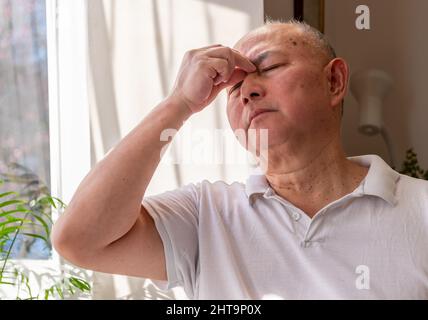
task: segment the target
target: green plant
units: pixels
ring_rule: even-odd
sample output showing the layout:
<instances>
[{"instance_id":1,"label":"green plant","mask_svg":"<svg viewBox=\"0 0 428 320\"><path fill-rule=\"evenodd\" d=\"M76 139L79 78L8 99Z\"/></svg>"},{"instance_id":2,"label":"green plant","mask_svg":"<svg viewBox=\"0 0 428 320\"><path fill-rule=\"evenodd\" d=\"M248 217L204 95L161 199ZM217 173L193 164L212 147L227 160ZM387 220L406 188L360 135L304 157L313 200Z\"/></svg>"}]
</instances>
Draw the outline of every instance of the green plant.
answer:
<instances>
[{"instance_id":1,"label":"green plant","mask_svg":"<svg viewBox=\"0 0 428 320\"><path fill-rule=\"evenodd\" d=\"M402 168L400 172L402 174L421 179L428 180L428 170L424 170L420 167L418 162L417 155L413 150L413 148L411 148L406 151L406 157L402 165Z\"/></svg>"},{"instance_id":2,"label":"green plant","mask_svg":"<svg viewBox=\"0 0 428 320\"><path fill-rule=\"evenodd\" d=\"M51 248L50 239L51 228L53 224L50 214L52 207L56 209L64 209L66 206L60 199L50 196L45 186L40 187L41 183L36 183L38 179L34 175L27 172L18 176L10 174L1 174L4 180L0 180L0 186L4 185L5 181L19 183L24 183L23 192L9 190L5 192L0 193L0 286L13 286L16 290L16 299L40 299L59 298L64 299L65 296L73 295L78 291L82 293L89 293L91 288L88 282L81 278L64 272L57 277L49 276L50 284L49 288L42 288L36 293L32 290L29 279L29 270L23 270L23 268L17 267L11 259L13 250L17 247L18 237L28 240L30 244L37 240L41 241L49 249ZM39 187L34 188L35 184ZM20 169L25 168L21 166Z\"/></svg>"}]
</instances>

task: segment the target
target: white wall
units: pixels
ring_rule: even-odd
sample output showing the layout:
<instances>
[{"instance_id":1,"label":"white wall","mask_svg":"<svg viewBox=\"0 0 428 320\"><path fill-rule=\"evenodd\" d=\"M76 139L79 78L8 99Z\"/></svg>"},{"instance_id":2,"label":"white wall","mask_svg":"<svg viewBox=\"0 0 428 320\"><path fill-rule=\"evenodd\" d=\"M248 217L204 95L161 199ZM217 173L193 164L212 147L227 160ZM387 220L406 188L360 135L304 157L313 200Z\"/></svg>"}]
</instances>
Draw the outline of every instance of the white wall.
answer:
<instances>
[{"instance_id":1,"label":"white wall","mask_svg":"<svg viewBox=\"0 0 428 320\"><path fill-rule=\"evenodd\" d=\"M428 9L428 1L422 0L380 0L372 1L346 0L326 0L326 11L325 32L338 54L348 61L352 72L362 68L382 68L391 75L395 83L390 95L385 98L384 119L385 124L390 131L391 138L394 143L399 170L407 149L413 147L417 154L422 168L428 169L428 146L427 142L428 132L428 83L426 79L428 72L428 41L426 35L428 28L428 20L426 16ZM345 112L343 122L343 140L347 154L352 155L375 153L388 160L388 154L384 143L380 136L370 137L363 136L357 132L358 116L358 106L354 98L348 93L345 105ZM360 31L355 28L355 9L358 5L363 3L369 6L371 15L371 30Z\"/></svg>"}]
</instances>

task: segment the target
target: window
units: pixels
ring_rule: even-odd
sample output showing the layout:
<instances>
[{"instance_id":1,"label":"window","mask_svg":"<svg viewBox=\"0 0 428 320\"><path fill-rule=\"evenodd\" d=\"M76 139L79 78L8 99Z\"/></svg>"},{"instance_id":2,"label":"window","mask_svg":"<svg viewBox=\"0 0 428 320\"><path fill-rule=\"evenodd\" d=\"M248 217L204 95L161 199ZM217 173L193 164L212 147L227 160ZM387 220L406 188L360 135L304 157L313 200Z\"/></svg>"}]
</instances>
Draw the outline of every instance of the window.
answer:
<instances>
[{"instance_id":1,"label":"window","mask_svg":"<svg viewBox=\"0 0 428 320\"><path fill-rule=\"evenodd\" d=\"M44 0L0 0L0 151L0 180L5 181L0 187L0 194L7 191L17 191L22 199L29 202L49 193L50 187L49 109L48 100L47 40L46 31L46 5ZM49 258L51 254L51 247L42 240L35 237L24 236L18 233L10 258L43 259ZM35 226L26 232L36 234L44 234L43 228ZM50 206L35 208L50 215ZM0 239L5 241L3 249L9 247L13 239ZM0 216L0 222L5 221L5 217ZM5 211L4 207L0 209L0 213Z\"/></svg>"}]
</instances>

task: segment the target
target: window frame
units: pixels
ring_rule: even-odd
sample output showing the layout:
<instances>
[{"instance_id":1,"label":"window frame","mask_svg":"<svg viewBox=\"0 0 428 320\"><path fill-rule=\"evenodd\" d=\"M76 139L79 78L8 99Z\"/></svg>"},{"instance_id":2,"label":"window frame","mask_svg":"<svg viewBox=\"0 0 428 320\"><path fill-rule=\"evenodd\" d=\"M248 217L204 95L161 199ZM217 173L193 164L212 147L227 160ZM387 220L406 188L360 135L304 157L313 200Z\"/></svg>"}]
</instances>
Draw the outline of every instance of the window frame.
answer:
<instances>
[{"instance_id":1,"label":"window frame","mask_svg":"<svg viewBox=\"0 0 428 320\"><path fill-rule=\"evenodd\" d=\"M49 98L49 113L51 169L51 194L68 204L80 182L90 169L90 128L87 72L88 68L87 19L87 6L85 0L46 0L47 39L48 49L48 76ZM52 257L55 266L65 263L53 248ZM51 216L54 222L63 211L54 209Z\"/></svg>"},{"instance_id":2,"label":"window frame","mask_svg":"<svg viewBox=\"0 0 428 320\"><path fill-rule=\"evenodd\" d=\"M46 24L47 32L49 124L51 185L51 195L60 199L67 205L71 199L80 182L88 172L91 164L90 139L90 128L88 90L88 78L87 73L88 65L87 20L87 5L85 0L45 0L46 8ZM43 260L25 259L11 259L10 262L19 267L24 267L31 270L30 285L33 291L43 286L43 275L54 270L62 273L65 268L66 263L53 248L50 259ZM52 219L54 223L63 211L52 208ZM14 297L16 290L15 286L3 291L7 296ZM91 272L85 272L89 277Z\"/></svg>"}]
</instances>

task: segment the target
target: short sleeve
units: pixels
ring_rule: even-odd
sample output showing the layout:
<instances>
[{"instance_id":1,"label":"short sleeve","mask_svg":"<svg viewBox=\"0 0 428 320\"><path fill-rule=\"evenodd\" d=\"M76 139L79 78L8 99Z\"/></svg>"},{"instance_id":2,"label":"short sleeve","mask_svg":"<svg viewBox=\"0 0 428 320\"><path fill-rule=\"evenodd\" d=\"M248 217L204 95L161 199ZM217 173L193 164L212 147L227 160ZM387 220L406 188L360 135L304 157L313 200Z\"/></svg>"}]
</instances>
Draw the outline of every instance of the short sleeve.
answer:
<instances>
[{"instance_id":1,"label":"short sleeve","mask_svg":"<svg viewBox=\"0 0 428 320\"><path fill-rule=\"evenodd\" d=\"M163 242L165 256L167 275L167 290L177 286L183 286L188 298L193 299L199 270L198 218L199 204L198 187L193 183L172 191L168 191L158 195L145 197L142 203L152 218Z\"/></svg>"}]
</instances>

